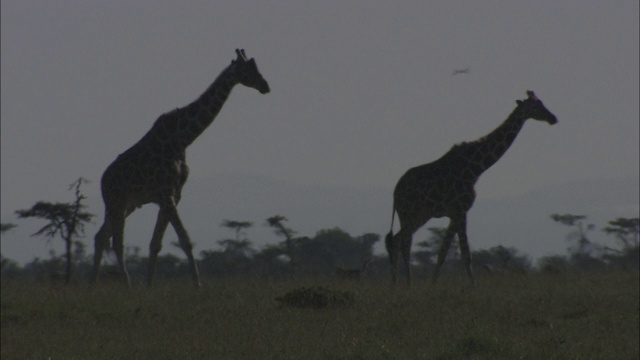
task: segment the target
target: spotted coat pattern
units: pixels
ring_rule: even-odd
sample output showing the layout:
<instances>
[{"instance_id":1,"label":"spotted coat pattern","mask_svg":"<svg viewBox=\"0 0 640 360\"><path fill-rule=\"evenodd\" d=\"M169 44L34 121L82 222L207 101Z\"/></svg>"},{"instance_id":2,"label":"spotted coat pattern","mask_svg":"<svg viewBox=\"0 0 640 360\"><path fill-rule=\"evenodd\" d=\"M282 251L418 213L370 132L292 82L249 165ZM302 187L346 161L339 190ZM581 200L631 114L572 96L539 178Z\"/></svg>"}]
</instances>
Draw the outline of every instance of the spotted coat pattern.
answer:
<instances>
[{"instance_id":1,"label":"spotted coat pattern","mask_svg":"<svg viewBox=\"0 0 640 360\"><path fill-rule=\"evenodd\" d=\"M505 121L496 129L481 139L456 145L436 161L409 169L399 180L395 188L391 229L386 238L386 246L392 266L392 281L396 283L398 262L401 253L404 263L404 270L409 284L411 282L410 265L410 252L413 234L428 221L432 218L448 217L450 222L439 251L436 267L432 280L435 282L446 257L452 239L457 234L463 262L469 277L473 282L473 274L466 230L467 213L472 206L476 196L474 186L481 174L497 162L512 144L527 119L533 119L553 124L557 122L556 118L535 95L532 91L527 91L528 98L524 100L516 100L517 106ZM397 212L401 229L393 236L393 220Z\"/></svg>"},{"instance_id":2,"label":"spotted coat pattern","mask_svg":"<svg viewBox=\"0 0 640 360\"><path fill-rule=\"evenodd\" d=\"M97 281L103 253L109 245L110 238L118 261L118 265L128 284L130 283L124 260L124 230L125 218L137 208L149 203L157 204L160 208L150 246L149 267L147 281L150 285L154 276L157 257L162 245L162 238L169 223L173 226L178 236L180 245L187 257L195 286L201 286L196 263L192 253L192 244L179 216L176 206L180 200L182 188L188 177L189 169L186 163L186 148L213 122L235 85L240 84L255 89L264 94L270 91L269 86L258 70L254 59L247 59L244 50L236 50L237 59L224 69L208 89L195 101L184 107L173 110L160 116L149 131L134 145L116 158L106 169L101 180L101 187L105 208L104 222L95 237L93 281Z\"/></svg>"}]
</instances>

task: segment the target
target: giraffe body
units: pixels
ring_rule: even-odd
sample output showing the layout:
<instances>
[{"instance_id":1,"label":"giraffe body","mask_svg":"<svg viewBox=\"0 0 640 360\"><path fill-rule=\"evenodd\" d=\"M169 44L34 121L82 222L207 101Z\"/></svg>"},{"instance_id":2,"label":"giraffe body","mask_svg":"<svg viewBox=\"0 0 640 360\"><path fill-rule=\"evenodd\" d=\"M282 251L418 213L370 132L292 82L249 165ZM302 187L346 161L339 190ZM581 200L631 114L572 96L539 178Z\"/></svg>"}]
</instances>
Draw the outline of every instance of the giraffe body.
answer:
<instances>
[{"instance_id":1,"label":"giraffe body","mask_svg":"<svg viewBox=\"0 0 640 360\"><path fill-rule=\"evenodd\" d=\"M207 90L196 100L185 107L176 109L160 116L149 131L137 143L120 155L107 168L102 176L101 185L102 194L105 205L105 220L95 237L93 281L97 281L103 252L109 245L110 238L118 261L119 267L129 285L129 278L124 261L124 226L126 217L137 208L149 203L157 204L160 208L150 245L149 267L147 281L150 285L154 276L157 257L162 245L162 238L168 225L172 225L178 236L180 245L187 256L194 283L200 286L198 270L192 251L192 244L180 218L176 207L180 200L182 188L188 178L189 168L186 163L186 149L213 121L235 85L240 84L253 88L264 94L270 91L268 84L259 72L253 59L247 59L243 50L236 50L238 57L224 70Z\"/></svg>"},{"instance_id":2,"label":"giraffe body","mask_svg":"<svg viewBox=\"0 0 640 360\"><path fill-rule=\"evenodd\" d=\"M411 280L410 271L410 253L413 234L432 218L448 217L450 222L439 251L435 272L432 279L436 281L447 254L453 237L457 234L463 262L469 278L473 282L473 273L466 229L467 212L472 208L476 195L474 186L481 174L498 161L511 145L527 119L531 118L553 124L557 122L556 118L531 91L527 91L528 99L517 102L517 107L499 127L485 137L473 142L466 142L454 146L444 155L436 161L409 169L399 180L394 191L394 202L391 229L385 240L386 246L392 266L392 281L396 283L398 262L401 254L404 261L404 269L409 285ZM400 231L393 236L393 217L397 213L400 224Z\"/></svg>"}]
</instances>

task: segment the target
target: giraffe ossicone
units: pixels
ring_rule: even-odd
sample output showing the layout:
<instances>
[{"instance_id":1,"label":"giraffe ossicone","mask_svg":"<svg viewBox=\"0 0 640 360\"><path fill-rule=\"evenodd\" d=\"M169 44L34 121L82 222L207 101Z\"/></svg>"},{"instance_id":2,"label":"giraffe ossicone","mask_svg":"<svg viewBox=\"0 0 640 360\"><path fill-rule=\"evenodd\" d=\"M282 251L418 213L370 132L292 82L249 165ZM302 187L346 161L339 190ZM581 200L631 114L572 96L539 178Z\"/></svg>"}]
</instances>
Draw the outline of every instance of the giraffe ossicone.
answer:
<instances>
[{"instance_id":1,"label":"giraffe ossicone","mask_svg":"<svg viewBox=\"0 0 640 360\"><path fill-rule=\"evenodd\" d=\"M95 283L98 279L103 253L109 246L110 239L118 261L118 266L129 286L130 280L125 266L124 253L124 231L125 219L137 208L149 203L156 203L160 208L150 244L149 263L147 282L151 284L154 277L157 257L162 245L162 239L168 224L172 225L178 236L180 246L187 257L194 284L199 287L200 283L197 265L192 252L192 244L176 208L180 200L182 188L187 180L189 169L186 163L186 149L214 120L235 85L240 84L255 89L264 95L270 91L268 83L261 75L253 58L248 59L243 49L236 49L237 58L230 63L199 98L184 107L173 110L160 116L149 131L135 144L119 156L107 168L102 176L101 187L105 208L105 216L103 224L95 236L94 264L92 278Z\"/></svg>"},{"instance_id":2,"label":"giraffe ossicone","mask_svg":"<svg viewBox=\"0 0 640 360\"><path fill-rule=\"evenodd\" d=\"M436 268L432 277L433 283L437 280L453 237L457 235L463 263L469 278L473 283L473 273L466 229L467 213L472 206L476 196L474 186L481 174L497 162L512 144L527 119L532 119L546 122L552 125L558 122L556 116L550 112L532 91L527 91L527 100L516 100L517 106L504 122L489 134L473 142L465 142L455 145L446 153L436 161L409 169L399 180L394 191L393 207L391 229L384 240L391 264L392 282L396 283L399 259L402 255L407 282L411 284L410 253L413 234L432 218L448 217L450 222L439 250ZM397 213L400 224L400 229L394 236L392 227Z\"/></svg>"}]
</instances>

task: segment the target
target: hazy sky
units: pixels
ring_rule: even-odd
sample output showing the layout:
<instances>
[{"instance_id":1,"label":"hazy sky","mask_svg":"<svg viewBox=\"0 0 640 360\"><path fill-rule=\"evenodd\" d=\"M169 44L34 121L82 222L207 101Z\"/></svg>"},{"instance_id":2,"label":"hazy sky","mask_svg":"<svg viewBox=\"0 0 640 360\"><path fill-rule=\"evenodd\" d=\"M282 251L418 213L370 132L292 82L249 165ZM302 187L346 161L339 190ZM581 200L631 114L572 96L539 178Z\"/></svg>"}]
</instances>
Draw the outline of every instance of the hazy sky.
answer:
<instances>
[{"instance_id":1,"label":"hazy sky","mask_svg":"<svg viewBox=\"0 0 640 360\"><path fill-rule=\"evenodd\" d=\"M191 181L223 174L249 174L309 185L388 189L389 197L398 178L410 167L435 160L457 142L479 139L500 124L530 88L560 120L555 126L529 121L505 156L477 184L478 197L497 198L518 194L539 186L595 179L639 177L639 6L637 1L448 1L444 2L298 1L178 1L1 1L1 212L3 221L18 222L12 213L42 200L71 201L67 186L80 176L93 181L84 188L89 197L99 197L99 180L106 166L144 134L159 115L196 99L235 56L234 49L241 46L255 61L272 88L267 96L238 85L214 123L187 151ZM454 69L470 68L470 73L451 76ZM103 217L102 207L89 210Z\"/></svg>"}]
</instances>

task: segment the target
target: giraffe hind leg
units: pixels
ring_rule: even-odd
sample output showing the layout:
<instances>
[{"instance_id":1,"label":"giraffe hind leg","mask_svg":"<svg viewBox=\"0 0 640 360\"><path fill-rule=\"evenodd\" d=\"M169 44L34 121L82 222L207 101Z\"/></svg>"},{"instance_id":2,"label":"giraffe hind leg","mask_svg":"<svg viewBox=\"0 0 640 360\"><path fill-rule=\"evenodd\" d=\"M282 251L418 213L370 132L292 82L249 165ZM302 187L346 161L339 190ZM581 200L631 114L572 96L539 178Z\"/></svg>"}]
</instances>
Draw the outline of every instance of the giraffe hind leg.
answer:
<instances>
[{"instance_id":1,"label":"giraffe hind leg","mask_svg":"<svg viewBox=\"0 0 640 360\"><path fill-rule=\"evenodd\" d=\"M407 285L411 286L411 266L410 262L411 262L410 256L412 241L413 234L415 231L411 232L407 231L403 236L400 243L400 250L402 255L405 275L407 283Z\"/></svg>"},{"instance_id":2,"label":"giraffe hind leg","mask_svg":"<svg viewBox=\"0 0 640 360\"><path fill-rule=\"evenodd\" d=\"M197 265L192 252L192 244L188 234L179 216L175 204L170 206L166 206L164 210L169 221L172 225L177 233L180 245L187 257L193 280L196 287L200 288L201 286Z\"/></svg>"},{"instance_id":3,"label":"giraffe hind leg","mask_svg":"<svg viewBox=\"0 0 640 360\"><path fill-rule=\"evenodd\" d=\"M397 263L399 255L402 255L403 261L403 268L407 282L410 287L411 283L411 258L410 254L411 250L413 234L423 225L429 220L427 219L417 224L404 225L396 235L394 239L396 242L396 263Z\"/></svg>"},{"instance_id":4,"label":"giraffe hind leg","mask_svg":"<svg viewBox=\"0 0 640 360\"><path fill-rule=\"evenodd\" d=\"M149 249L149 264L147 276L147 284L151 285L155 276L157 259L159 253L162 247L162 239L169 222L162 210L160 210L157 219Z\"/></svg>"},{"instance_id":5,"label":"giraffe hind leg","mask_svg":"<svg viewBox=\"0 0 640 360\"><path fill-rule=\"evenodd\" d=\"M397 234L394 236L392 231L390 231L385 238L385 244L388 254L391 266L392 285L397 282L397 271L400 249L398 242L396 238Z\"/></svg>"}]
</instances>

